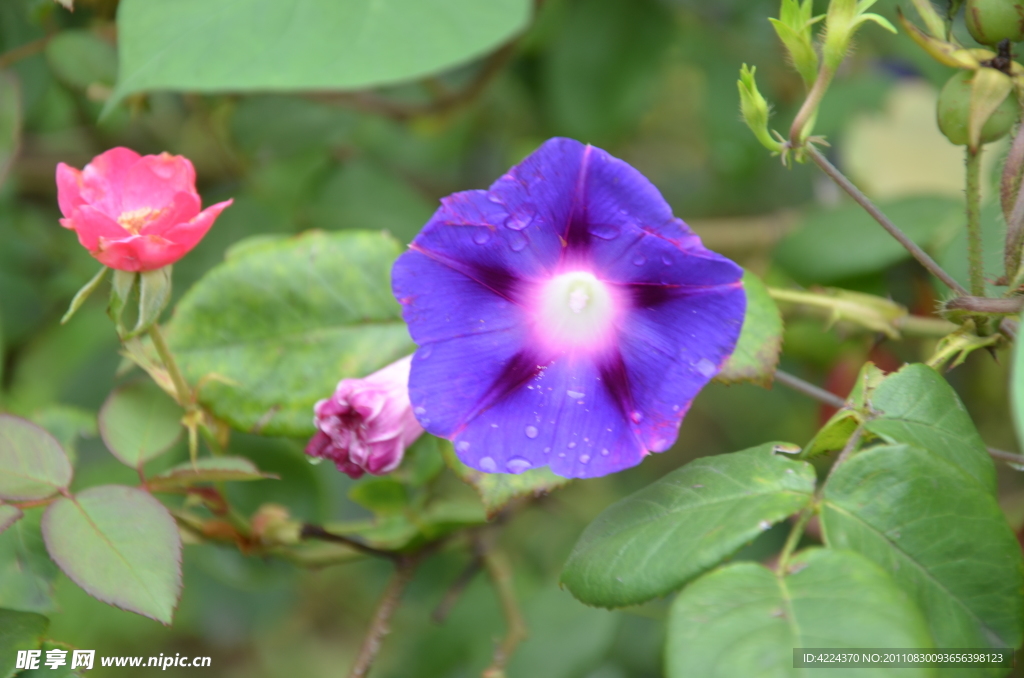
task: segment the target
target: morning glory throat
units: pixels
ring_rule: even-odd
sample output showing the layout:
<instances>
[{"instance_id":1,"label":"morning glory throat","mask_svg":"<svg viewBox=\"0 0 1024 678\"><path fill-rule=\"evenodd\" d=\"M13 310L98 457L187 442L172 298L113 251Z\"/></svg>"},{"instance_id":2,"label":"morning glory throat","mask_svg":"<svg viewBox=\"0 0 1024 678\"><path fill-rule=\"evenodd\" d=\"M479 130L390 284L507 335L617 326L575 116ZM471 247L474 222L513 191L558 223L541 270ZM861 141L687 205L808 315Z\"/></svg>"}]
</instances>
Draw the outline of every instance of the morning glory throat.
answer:
<instances>
[{"instance_id":1,"label":"morning glory throat","mask_svg":"<svg viewBox=\"0 0 1024 678\"><path fill-rule=\"evenodd\" d=\"M540 339L547 349L554 351L573 349L601 350L612 342L614 324L620 305L613 290L591 273L586 271L573 271L558 275L542 285L537 296L536 305L537 330Z\"/></svg>"}]
</instances>

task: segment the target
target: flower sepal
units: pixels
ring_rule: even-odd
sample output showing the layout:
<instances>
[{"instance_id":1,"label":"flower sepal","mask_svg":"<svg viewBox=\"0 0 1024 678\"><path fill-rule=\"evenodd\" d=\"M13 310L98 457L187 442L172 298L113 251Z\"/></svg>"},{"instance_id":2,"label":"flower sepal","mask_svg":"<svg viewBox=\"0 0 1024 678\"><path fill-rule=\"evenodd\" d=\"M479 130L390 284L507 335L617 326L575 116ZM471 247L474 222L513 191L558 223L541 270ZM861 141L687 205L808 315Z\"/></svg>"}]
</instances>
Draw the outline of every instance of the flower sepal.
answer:
<instances>
[{"instance_id":1,"label":"flower sepal","mask_svg":"<svg viewBox=\"0 0 1024 678\"><path fill-rule=\"evenodd\" d=\"M71 302L68 309L60 321L62 325L67 323L88 298L99 286L103 280L109 267L103 266L92 279L91 279L76 293Z\"/></svg>"},{"instance_id":2,"label":"flower sepal","mask_svg":"<svg viewBox=\"0 0 1024 678\"><path fill-rule=\"evenodd\" d=\"M148 330L158 319L170 300L172 285L171 279L172 267L169 265L158 269L139 273L129 271L115 270L108 309L108 314L114 322L119 337L123 340L131 339ZM135 325L129 330L124 320L125 310L132 307L137 308Z\"/></svg>"}]
</instances>

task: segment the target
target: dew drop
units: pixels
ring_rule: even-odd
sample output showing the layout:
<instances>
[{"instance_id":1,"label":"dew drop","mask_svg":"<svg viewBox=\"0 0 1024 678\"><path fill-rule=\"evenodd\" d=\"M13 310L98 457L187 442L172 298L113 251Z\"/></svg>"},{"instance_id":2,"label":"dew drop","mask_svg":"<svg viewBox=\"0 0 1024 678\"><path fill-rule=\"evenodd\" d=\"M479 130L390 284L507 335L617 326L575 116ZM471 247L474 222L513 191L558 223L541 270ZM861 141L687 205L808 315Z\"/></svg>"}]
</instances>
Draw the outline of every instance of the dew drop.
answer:
<instances>
[{"instance_id":1,"label":"dew drop","mask_svg":"<svg viewBox=\"0 0 1024 678\"><path fill-rule=\"evenodd\" d=\"M577 445L577 443L575 442L571 442L566 446L570 449L574 449Z\"/></svg>"},{"instance_id":2,"label":"dew drop","mask_svg":"<svg viewBox=\"0 0 1024 678\"><path fill-rule=\"evenodd\" d=\"M531 462L521 457L512 457L506 464L506 468L509 473L518 474L530 469L532 466Z\"/></svg>"},{"instance_id":3,"label":"dew drop","mask_svg":"<svg viewBox=\"0 0 1024 678\"><path fill-rule=\"evenodd\" d=\"M672 407L672 411L674 412L678 412L680 408L680 406L678 405L673 405Z\"/></svg>"},{"instance_id":4,"label":"dew drop","mask_svg":"<svg viewBox=\"0 0 1024 678\"><path fill-rule=\"evenodd\" d=\"M324 462L324 458L320 457L309 457L307 460L310 464L315 466L320 464Z\"/></svg>"},{"instance_id":5,"label":"dew drop","mask_svg":"<svg viewBox=\"0 0 1024 678\"><path fill-rule=\"evenodd\" d=\"M647 260L643 254L638 254L633 260L633 264L637 266L641 266L645 264Z\"/></svg>"},{"instance_id":6,"label":"dew drop","mask_svg":"<svg viewBox=\"0 0 1024 678\"><path fill-rule=\"evenodd\" d=\"M550 453L551 449L551 447L547 446L549 447L545 447L543 451L544 451L545 454Z\"/></svg>"},{"instance_id":7,"label":"dew drop","mask_svg":"<svg viewBox=\"0 0 1024 678\"><path fill-rule=\"evenodd\" d=\"M525 428L525 433L528 438L533 439L538 436L538 429L534 426L530 425Z\"/></svg>"},{"instance_id":8,"label":"dew drop","mask_svg":"<svg viewBox=\"0 0 1024 678\"><path fill-rule=\"evenodd\" d=\"M567 395L571 398L580 399L585 397L585 393L571 390L567 390Z\"/></svg>"},{"instance_id":9,"label":"dew drop","mask_svg":"<svg viewBox=\"0 0 1024 678\"><path fill-rule=\"evenodd\" d=\"M633 423L639 424L643 419L643 414L635 410L630 413L630 418Z\"/></svg>"},{"instance_id":10,"label":"dew drop","mask_svg":"<svg viewBox=\"0 0 1024 678\"><path fill-rule=\"evenodd\" d=\"M513 231L508 238L510 248L515 252L519 252L526 248L528 242L526 236L516 231Z\"/></svg>"},{"instance_id":11,"label":"dew drop","mask_svg":"<svg viewBox=\"0 0 1024 678\"><path fill-rule=\"evenodd\" d=\"M601 451L601 455L603 456L607 456L611 453L610 452L607 448L603 448Z\"/></svg>"},{"instance_id":12,"label":"dew drop","mask_svg":"<svg viewBox=\"0 0 1024 678\"><path fill-rule=\"evenodd\" d=\"M718 370L714 363L705 358L703 358L695 364L694 367L699 373L706 377L711 377L715 375Z\"/></svg>"},{"instance_id":13,"label":"dew drop","mask_svg":"<svg viewBox=\"0 0 1024 678\"><path fill-rule=\"evenodd\" d=\"M491 233L489 229L485 227L477 229L473 236L473 241L477 244L481 245L487 243L491 238Z\"/></svg>"},{"instance_id":14,"label":"dew drop","mask_svg":"<svg viewBox=\"0 0 1024 678\"><path fill-rule=\"evenodd\" d=\"M672 265L673 261L672 257L666 254L662 255L661 259L663 263L664 264L668 266L668 265Z\"/></svg>"},{"instance_id":15,"label":"dew drop","mask_svg":"<svg viewBox=\"0 0 1024 678\"><path fill-rule=\"evenodd\" d=\"M618 226L611 224L593 224L588 229L589 233L599 238L606 240L611 240L616 238L621 232Z\"/></svg>"},{"instance_id":16,"label":"dew drop","mask_svg":"<svg viewBox=\"0 0 1024 678\"><path fill-rule=\"evenodd\" d=\"M421 406L418 406L414 408L414 413L417 415L421 415L426 414L426 408L425 408Z\"/></svg>"},{"instance_id":17,"label":"dew drop","mask_svg":"<svg viewBox=\"0 0 1024 678\"><path fill-rule=\"evenodd\" d=\"M765 520L763 520L759 522L758 527L763 531L767 530L771 527L771 523Z\"/></svg>"},{"instance_id":18,"label":"dew drop","mask_svg":"<svg viewBox=\"0 0 1024 678\"><path fill-rule=\"evenodd\" d=\"M505 220L504 225L508 228L514 231L520 231L525 229L533 222L536 217L536 208L533 204L526 203L520 207L517 211Z\"/></svg>"},{"instance_id":19,"label":"dew drop","mask_svg":"<svg viewBox=\"0 0 1024 678\"><path fill-rule=\"evenodd\" d=\"M431 419L426 417L422 417L418 419L421 425L421 426L425 428L429 426L431 422Z\"/></svg>"},{"instance_id":20,"label":"dew drop","mask_svg":"<svg viewBox=\"0 0 1024 678\"><path fill-rule=\"evenodd\" d=\"M583 464L587 464L590 460L592 458L588 455L584 454L579 457L579 461Z\"/></svg>"},{"instance_id":21,"label":"dew drop","mask_svg":"<svg viewBox=\"0 0 1024 678\"><path fill-rule=\"evenodd\" d=\"M427 345L420 348L416 353L416 357L420 360L426 360L431 356L432 352L432 345Z\"/></svg>"},{"instance_id":22,"label":"dew drop","mask_svg":"<svg viewBox=\"0 0 1024 678\"><path fill-rule=\"evenodd\" d=\"M479 467L481 471L488 473L492 473L496 472L497 468L496 463L494 459L488 456L480 459L479 463Z\"/></svg>"},{"instance_id":23,"label":"dew drop","mask_svg":"<svg viewBox=\"0 0 1024 678\"><path fill-rule=\"evenodd\" d=\"M461 441L457 443L456 447L459 451L466 452L470 447L470 443L467 441Z\"/></svg>"}]
</instances>

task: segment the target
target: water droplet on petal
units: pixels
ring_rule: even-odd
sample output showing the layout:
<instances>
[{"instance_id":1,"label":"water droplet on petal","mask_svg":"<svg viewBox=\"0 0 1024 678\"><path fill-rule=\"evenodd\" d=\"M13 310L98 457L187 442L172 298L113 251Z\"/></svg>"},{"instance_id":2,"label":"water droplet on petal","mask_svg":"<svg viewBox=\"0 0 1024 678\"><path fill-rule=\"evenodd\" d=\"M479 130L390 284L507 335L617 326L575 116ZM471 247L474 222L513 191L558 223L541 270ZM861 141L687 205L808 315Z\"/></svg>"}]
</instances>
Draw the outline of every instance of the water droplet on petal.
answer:
<instances>
[{"instance_id":1,"label":"water droplet on petal","mask_svg":"<svg viewBox=\"0 0 1024 678\"><path fill-rule=\"evenodd\" d=\"M680 406L678 405L673 405L672 407L672 411L674 412L678 412L680 408Z\"/></svg>"},{"instance_id":2,"label":"water droplet on petal","mask_svg":"<svg viewBox=\"0 0 1024 678\"><path fill-rule=\"evenodd\" d=\"M477 229L473 236L473 241L477 244L481 245L487 243L491 238L491 230L485 227Z\"/></svg>"},{"instance_id":3,"label":"water droplet on petal","mask_svg":"<svg viewBox=\"0 0 1024 678\"><path fill-rule=\"evenodd\" d=\"M457 450L464 452L470 448L470 443L467 441L459 441L456 446Z\"/></svg>"},{"instance_id":4,"label":"water droplet on petal","mask_svg":"<svg viewBox=\"0 0 1024 678\"><path fill-rule=\"evenodd\" d=\"M611 453L610 452L607 448L603 448L601 451L601 455L603 456L607 456Z\"/></svg>"},{"instance_id":5,"label":"water droplet on petal","mask_svg":"<svg viewBox=\"0 0 1024 678\"><path fill-rule=\"evenodd\" d=\"M570 449L574 449L577 445L577 443L575 442L571 442L566 446Z\"/></svg>"},{"instance_id":6,"label":"water droplet on petal","mask_svg":"<svg viewBox=\"0 0 1024 678\"><path fill-rule=\"evenodd\" d=\"M634 410L634 411L630 413L630 418L633 423L639 424L643 419L643 414L638 411Z\"/></svg>"},{"instance_id":7,"label":"water droplet on petal","mask_svg":"<svg viewBox=\"0 0 1024 678\"><path fill-rule=\"evenodd\" d=\"M514 231L521 231L528 227L535 219L537 210L535 206L527 202L521 206L511 215L505 220L504 225L508 228Z\"/></svg>"},{"instance_id":8,"label":"water droplet on petal","mask_svg":"<svg viewBox=\"0 0 1024 678\"><path fill-rule=\"evenodd\" d=\"M494 459L488 456L480 459L479 463L479 467L481 471L488 473L492 473L496 472L497 468L496 463Z\"/></svg>"},{"instance_id":9,"label":"water droplet on petal","mask_svg":"<svg viewBox=\"0 0 1024 678\"><path fill-rule=\"evenodd\" d=\"M425 408L421 406L418 406L414 408L414 413L417 415L422 415L426 413L426 408Z\"/></svg>"},{"instance_id":10,"label":"water droplet on petal","mask_svg":"<svg viewBox=\"0 0 1024 678\"><path fill-rule=\"evenodd\" d=\"M643 254L639 254L633 258L633 264L637 266L641 266L645 264L647 260Z\"/></svg>"},{"instance_id":11,"label":"water droplet on petal","mask_svg":"<svg viewBox=\"0 0 1024 678\"><path fill-rule=\"evenodd\" d=\"M519 252L526 248L528 242L526 236L516 231L513 231L508 238L510 248L515 252Z\"/></svg>"},{"instance_id":12,"label":"water droplet on petal","mask_svg":"<svg viewBox=\"0 0 1024 678\"><path fill-rule=\"evenodd\" d=\"M417 350L416 357L420 360L426 360L431 356L432 352L432 346L428 344L429 345L424 346Z\"/></svg>"},{"instance_id":13,"label":"water droplet on petal","mask_svg":"<svg viewBox=\"0 0 1024 678\"><path fill-rule=\"evenodd\" d=\"M432 420L426 417L421 417L419 420L421 425L425 428L429 426Z\"/></svg>"},{"instance_id":14,"label":"water droplet on petal","mask_svg":"<svg viewBox=\"0 0 1024 678\"><path fill-rule=\"evenodd\" d=\"M668 265L672 265L673 261L672 257L666 254L661 257L663 264Z\"/></svg>"},{"instance_id":15,"label":"water droplet on petal","mask_svg":"<svg viewBox=\"0 0 1024 678\"><path fill-rule=\"evenodd\" d=\"M594 224L588 227L588 232L599 238L606 240L611 240L617 237L621 232L618 226L611 224Z\"/></svg>"},{"instance_id":16,"label":"water droplet on petal","mask_svg":"<svg viewBox=\"0 0 1024 678\"><path fill-rule=\"evenodd\" d=\"M703 358L695 364L694 367L699 373L706 377L712 377L719 371L715 364L706 358Z\"/></svg>"},{"instance_id":17,"label":"water droplet on petal","mask_svg":"<svg viewBox=\"0 0 1024 678\"><path fill-rule=\"evenodd\" d=\"M550 453L551 449L551 447L547 446L549 447L545 447L543 451L544 451L545 454Z\"/></svg>"},{"instance_id":18,"label":"water droplet on petal","mask_svg":"<svg viewBox=\"0 0 1024 678\"><path fill-rule=\"evenodd\" d=\"M588 455L584 454L579 457L579 461L584 464L586 464L590 461L591 457Z\"/></svg>"},{"instance_id":19,"label":"water droplet on petal","mask_svg":"<svg viewBox=\"0 0 1024 678\"><path fill-rule=\"evenodd\" d=\"M521 457L512 457L506 464L506 468L509 473L519 474L533 467L531 462Z\"/></svg>"},{"instance_id":20,"label":"water droplet on petal","mask_svg":"<svg viewBox=\"0 0 1024 678\"><path fill-rule=\"evenodd\" d=\"M580 399L585 397L585 393L571 390L567 390L567 395L571 398Z\"/></svg>"},{"instance_id":21,"label":"water droplet on petal","mask_svg":"<svg viewBox=\"0 0 1024 678\"><path fill-rule=\"evenodd\" d=\"M525 433L528 438L532 439L538 437L538 429L534 426L527 426L525 429Z\"/></svg>"}]
</instances>

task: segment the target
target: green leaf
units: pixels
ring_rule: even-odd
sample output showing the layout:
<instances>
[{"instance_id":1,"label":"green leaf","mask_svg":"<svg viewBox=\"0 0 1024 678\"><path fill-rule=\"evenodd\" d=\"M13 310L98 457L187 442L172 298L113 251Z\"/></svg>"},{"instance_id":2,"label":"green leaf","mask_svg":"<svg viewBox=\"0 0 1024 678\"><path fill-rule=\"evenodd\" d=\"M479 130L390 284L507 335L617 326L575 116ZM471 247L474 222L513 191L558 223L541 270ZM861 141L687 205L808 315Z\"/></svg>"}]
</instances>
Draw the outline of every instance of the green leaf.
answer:
<instances>
[{"instance_id":1,"label":"green leaf","mask_svg":"<svg viewBox=\"0 0 1024 678\"><path fill-rule=\"evenodd\" d=\"M89 488L72 498L63 498L50 505L43 518L42 525L47 551L68 577L91 595L104 602L151 618L169 625L181 590L181 543L176 523L165 507L145 491L124 486L109 485Z\"/></svg>"},{"instance_id":2,"label":"green leaf","mask_svg":"<svg viewBox=\"0 0 1024 678\"><path fill-rule=\"evenodd\" d=\"M85 30L66 30L58 33L47 43L45 51L46 58L52 70L64 83L83 90L96 83L109 87L114 85L117 74L117 55L114 45L105 41L92 32Z\"/></svg>"},{"instance_id":3,"label":"green leaf","mask_svg":"<svg viewBox=\"0 0 1024 678\"><path fill-rule=\"evenodd\" d=\"M306 436L313 435L312 409L317 400L327 397L341 378L364 376L414 350L390 287L390 267L400 251L396 242L385 234L351 231L336 233L310 232L293 239L268 241L239 251L193 286L178 305L169 329L169 342L192 383L213 372L235 383L210 383L201 390L200 400L221 418L237 428L270 435Z\"/></svg>"},{"instance_id":4,"label":"green leaf","mask_svg":"<svg viewBox=\"0 0 1024 678\"><path fill-rule=\"evenodd\" d=\"M22 511L17 507L12 505L0 503L0 533L2 533L17 522L23 515Z\"/></svg>"},{"instance_id":5,"label":"green leaf","mask_svg":"<svg viewBox=\"0 0 1024 678\"><path fill-rule=\"evenodd\" d=\"M42 499L50 496L69 485L72 478L72 468L67 456L56 439L45 430L26 420L6 414L0 414L0 499L19 501Z\"/></svg>"},{"instance_id":6,"label":"green leaf","mask_svg":"<svg viewBox=\"0 0 1024 678\"><path fill-rule=\"evenodd\" d=\"M403 512L410 502L406 486L397 480L389 477L367 477L355 484L349 491L349 498L356 503L377 514L391 514Z\"/></svg>"},{"instance_id":7,"label":"green leaf","mask_svg":"<svg viewBox=\"0 0 1024 678\"><path fill-rule=\"evenodd\" d=\"M965 472L938 456L911 445L878 446L856 454L833 472L825 488L821 522L827 545L857 551L883 567L923 611L938 647L1018 647L1024 630L1024 566L1019 545L993 495L979 484L968 480Z\"/></svg>"},{"instance_id":8,"label":"green leaf","mask_svg":"<svg viewBox=\"0 0 1024 678\"><path fill-rule=\"evenodd\" d=\"M21 101L21 91L18 81L14 75L0 70L0 186L2 186L20 148L22 124Z\"/></svg>"},{"instance_id":9,"label":"green leaf","mask_svg":"<svg viewBox=\"0 0 1024 678\"><path fill-rule=\"evenodd\" d=\"M746 270L742 280L747 296L747 308L740 336L736 348L714 380L728 384L749 381L766 387L770 386L782 350L783 324L779 310L762 281L755 275Z\"/></svg>"},{"instance_id":10,"label":"green leaf","mask_svg":"<svg viewBox=\"0 0 1024 678\"><path fill-rule=\"evenodd\" d=\"M803 647L865 648L870 647L910 647L924 649L934 647L921 613L885 572L856 553L817 548L800 552L792 558L785 578L760 564L747 562L731 564L703 576L682 591L673 603L668 624L666 658L667 678L733 678L739 676L771 676L777 678L797 678L819 672L793 668L793 649ZM838 678L852 678L869 675L873 678L922 678L935 675L934 669L880 668L870 670L831 668L826 675Z\"/></svg>"},{"instance_id":11,"label":"green leaf","mask_svg":"<svg viewBox=\"0 0 1024 678\"><path fill-rule=\"evenodd\" d=\"M856 204L844 204L841 208L815 211L807 216L800 228L785 238L775 252L775 260L799 282L828 284L855 276L876 272L909 257L908 252ZM962 219L962 207L953 199L934 197L919 197L879 202L879 206L915 243L932 250L958 228Z\"/></svg>"},{"instance_id":12,"label":"green leaf","mask_svg":"<svg viewBox=\"0 0 1024 678\"><path fill-rule=\"evenodd\" d=\"M117 17L120 69L115 101L133 92L148 90L227 91L292 91L361 89L420 78L466 62L499 46L526 27L532 10L529 0L347 0L240 0L212 5L206 0L122 0Z\"/></svg>"},{"instance_id":13,"label":"green leaf","mask_svg":"<svg viewBox=\"0 0 1024 678\"><path fill-rule=\"evenodd\" d=\"M19 650L39 649L49 625L49 620L44 616L33 613L0 608L0 678L8 678L16 673L17 655Z\"/></svg>"},{"instance_id":14,"label":"green leaf","mask_svg":"<svg viewBox=\"0 0 1024 678\"><path fill-rule=\"evenodd\" d=\"M77 457L77 439L82 438L92 438L98 434L97 419L95 413L81 408L55 403L43 407L35 411L30 417L33 422L50 432L59 441L74 467Z\"/></svg>"},{"instance_id":15,"label":"green leaf","mask_svg":"<svg viewBox=\"0 0 1024 678\"><path fill-rule=\"evenodd\" d=\"M277 475L261 472L252 461L242 457L220 456L197 459L195 463L185 462L148 479L146 485L151 492L172 491L199 483L231 481L247 481L277 478Z\"/></svg>"},{"instance_id":16,"label":"green leaf","mask_svg":"<svg viewBox=\"0 0 1024 678\"><path fill-rule=\"evenodd\" d=\"M815 472L808 463L793 461L775 453L773 444L766 444L746 451L697 459L608 508L585 529L563 569L562 581L583 603L606 607L620 607L635 604L669 593L721 561L779 521L809 505L814 490Z\"/></svg>"},{"instance_id":17,"label":"green leaf","mask_svg":"<svg viewBox=\"0 0 1024 678\"><path fill-rule=\"evenodd\" d=\"M907 443L927 450L951 463L976 480L994 495L996 491L996 470L984 444L963 404L949 383L933 369L923 364L910 364L885 379L869 397L871 413L878 413L865 424L866 429L891 443Z\"/></svg>"},{"instance_id":18,"label":"green leaf","mask_svg":"<svg viewBox=\"0 0 1024 678\"><path fill-rule=\"evenodd\" d=\"M488 519L493 518L512 501L518 498L531 496L539 497L568 484L571 480L554 474L546 467L529 470L520 474L484 473L468 467L459 460L450 442L442 441L442 447L444 460L457 476L475 489L484 505Z\"/></svg>"},{"instance_id":19,"label":"green leaf","mask_svg":"<svg viewBox=\"0 0 1024 678\"><path fill-rule=\"evenodd\" d=\"M115 457L130 468L141 468L143 464L167 451L179 438L183 429L181 422L183 411L180 406L150 380L129 383L113 391L99 411L99 432L106 446Z\"/></svg>"},{"instance_id":20,"label":"green leaf","mask_svg":"<svg viewBox=\"0 0 1024 678\"><path fill-rule=\"evenodd\" d=\"M0 607L4 607L48 614L56 609L53 597L53 585L58 569L47 554L40 529L40 522L43 512L43 508L27 509L24 517L0 535Z\"/></svg>"}]
</instances>

